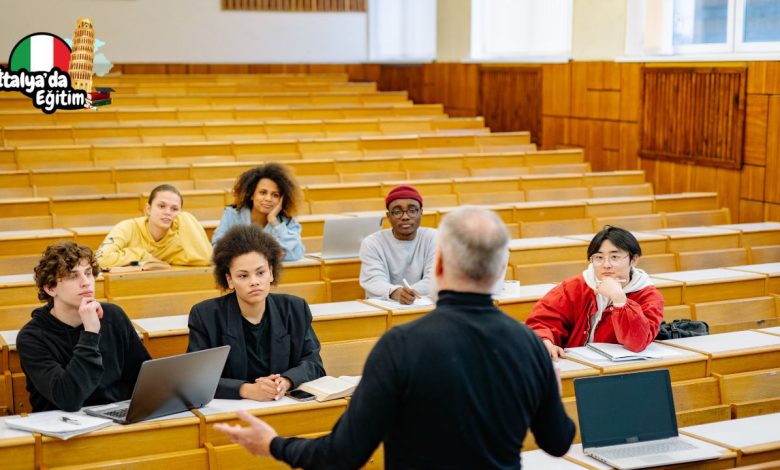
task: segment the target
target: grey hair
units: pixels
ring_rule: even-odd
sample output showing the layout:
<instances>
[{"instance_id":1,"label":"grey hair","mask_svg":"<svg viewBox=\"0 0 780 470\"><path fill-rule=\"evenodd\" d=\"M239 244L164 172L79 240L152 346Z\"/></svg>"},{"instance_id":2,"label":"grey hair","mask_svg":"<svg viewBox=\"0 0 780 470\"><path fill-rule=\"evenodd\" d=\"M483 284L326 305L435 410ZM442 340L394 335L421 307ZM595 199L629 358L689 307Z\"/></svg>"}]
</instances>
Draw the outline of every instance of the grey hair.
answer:
<instances>
[{"instance_id":1,"label":"grey hair","mask_svg":"<svg viewBox=\"0 0 780 470\"><path fill-rule=\"evenodd\" d=\"M445 215L439 226L439 244L444 262L454 268L464 280L487 286L495 283L504 272L508 261L508 246L510 238L508 230L498 215L491 211L474 206L465 205L460 207Z\"/></svg>"}]
</instances>

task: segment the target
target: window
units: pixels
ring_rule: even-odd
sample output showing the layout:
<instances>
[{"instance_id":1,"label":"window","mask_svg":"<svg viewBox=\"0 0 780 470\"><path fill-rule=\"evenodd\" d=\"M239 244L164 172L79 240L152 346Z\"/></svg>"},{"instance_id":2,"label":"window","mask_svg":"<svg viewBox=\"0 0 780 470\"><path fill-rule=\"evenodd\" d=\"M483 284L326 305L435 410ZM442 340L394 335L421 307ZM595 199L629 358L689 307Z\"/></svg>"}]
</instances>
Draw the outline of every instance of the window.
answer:
<instances>
[{"instance_id":1,"label":"window","mask_svg":"<svg viewBox=\"0 0 780 470\"><path fill-rule=\"evenodd\" d=\"M780 1L776 0L637 0L628 3L626 55L716 54L751 52L780 52Z\"/></svg>"},{"instance_id":2,"label":"window","mask_svg":"<svg viewBox=\"0 0 780 470\"><path fill-rule=\"evenodd\" d=\"M560 56L569 57L571 53L572 0L472 0L471 33L471 60L506 60L527 58L537 56Z\"/></svg>"},{"instance_id":3,"label":"window","mask_svg":"<svg viewBox=\"0 0 780 470\"><path fill-rule=\"evenodd\" d=\"M436 0L371 0L368 12L368 45L370 61L413 61L426 62L433 61L436 57Z\"/></svg>"}]
</instances>

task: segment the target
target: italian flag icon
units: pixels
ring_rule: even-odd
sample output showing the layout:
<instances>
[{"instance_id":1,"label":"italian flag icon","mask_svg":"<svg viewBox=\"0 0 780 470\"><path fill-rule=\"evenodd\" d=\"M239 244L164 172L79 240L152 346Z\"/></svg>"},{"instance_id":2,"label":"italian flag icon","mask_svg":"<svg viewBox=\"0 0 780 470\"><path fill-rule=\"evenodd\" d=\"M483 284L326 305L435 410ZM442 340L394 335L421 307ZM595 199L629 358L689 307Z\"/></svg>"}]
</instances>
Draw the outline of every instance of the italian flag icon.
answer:
<instances>
[{"instance_id":1,"label":"italian flag icon","mask_svg":"<svg viewBox=\"0 0 780 470\"><path fill-rule=\"evenodd\" d=\"M56 66L63 72L68 72L71 49L63 39L48 33L35 33L24 38L18 42L12 51L9 61L10 71L19 71L23 69L29 72L47 72Z\"/></svg>"}]
</instances>

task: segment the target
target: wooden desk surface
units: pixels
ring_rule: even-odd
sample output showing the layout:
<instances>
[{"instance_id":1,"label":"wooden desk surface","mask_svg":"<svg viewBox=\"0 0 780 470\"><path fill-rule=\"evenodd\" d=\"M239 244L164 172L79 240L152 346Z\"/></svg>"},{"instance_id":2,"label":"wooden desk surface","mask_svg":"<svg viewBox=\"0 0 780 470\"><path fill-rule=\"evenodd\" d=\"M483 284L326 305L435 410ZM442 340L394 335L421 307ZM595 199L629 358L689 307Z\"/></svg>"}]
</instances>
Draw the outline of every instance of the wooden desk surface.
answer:
<instances>
[{"instance_id":1,"label":"wooden desk surface","mask_svg":"<svg viewBox=\"0 0 780 470\"><path fill-rule=\"evenodd\" d=\"M574 396L573 380L577 378L595 376L600 374L600 370L579 362L574 361L567 359L559 359L558 366L561 370L562 392L562 397L570 397Z\"/></svg>"},{"instance_id":2,"label":"wooden desk surface","mask_svg":"<svg viewBox=\"0 0 780 470\"><path fill-rule=\"evenodd\" d=\"M776 460L780 449L780 413L770 414L681 428L680 432L739 452L738 465L748 465L765 461Z\"/></svg>"},{"instance_id":3,"label":"wooden desk surface","mask_svg":"<svg viewBox=\"0 0 780 470\"><path fill-rule=\"evenodd\" d=\"M563 458L554 457L539 449L535 450L521 452L521 461L523 469L532 470L547 470L551 469L562 470L582 470L588 468Z\"/></svg>"},{"instance_id":4,"label":"wooden desk surface","mask_svg":"<svg viewBox=\"0 0 780 470\"><path fill-rule=\"evenodd\" d=\"M34 468L35 460L35 438L32 433L10 429L4 423L4 418L0 417L0 459L1 465L4 470L26 470Z\"/></svg>"},{"instance_id":5,"label":"wooden desk surface","mask_svg":"<svg viewBox=\"0 0 780 470\"><path fill-rule=\"evenodd\" d=\"M91 462L124 459L135 457L139 455L147 455L199 448L200 419L189 411L149 421L128 425L115 425L65 441L45 436L41 439L41 456L42 464L48 467L85 464Z\"/></svg>"},{"instance_id":6,"label":"wooden desk surface","mask_svg":"<svg viewBox=\"0 0 780 470\"><path fill-rule=\"evenodd\" d=\"M611 374L662 369L669 369L672 381L676 381L707 377L707 372L708 355L672 347L658 343L654 343L662 347L667 356L660 359L614 362L585 347L567 348L566 352L568 358L599 370L604 374Z\"/></svg>"},{"instance_id":7,"label":"wooden desk surface","mask_svg":"<svg viewBox=\"0 0 780 470\"><path fill-rule=\"evenodd\" d=\"M663 340L662 343L707 355L710 359L709 372L724 374L749 371L776 367L780 360L780 337L754 331L738 331L704 336Z\"/></svg>"},{"instance_id":8,"label":"wooden desk surface","mask_svg":"<svg viewBox=\"0 0 780 470\"><path fill-rule=\"evenodd\" d=\"M704 461L659 467L652 467L656 469L685 469L710 470L730 468L734 467L738 454L729 448L698 439L694 437L681 434L681 438L686 441L693 442L702 447L715 450L721 453L721 457L716 460ZM569 451L564 458L592 470L612 470L613 467L600 462L584 454L582 444L573 444Z\"/></svg>"},{"instance_id":9,"label":"wooden desk surface","mask_svg":"<svg viewBox=\"0 0 780 470\"><path fill-rule=\"evenodd\" d=\"M765 295L767 287L767 276L760 274L721 268L658 273L652 275L653 280L664 279L684 283L682 303L694 303L739 298L756 297Z\"/></svg>"},{"instance_id":10,"label":"wooden desk surface","mask_svg":"<svg viewBox=\"0 0 780 470\"><path fill-rule=\"evenodd\" d=\"M274 428L280 435L295 436L306 434L329 432L346 409L348 401L344 399L339 399L320 403L315 401L305 402L299 402L284 396L281 400L274 402L258 402L251 400L228 400L216 399L198 411L204 417L205 427L203 442L218 445L228 444L229 440L224 434L213 429L213 424L220 422L237 423L236 411L243 410L261 418Z\"/></svg>"},{"instance_id":11,"label":"wooden desk surface","mask_svg":"<svg viewBox=\"0 0 780 470\"><path fill-rule=\"evenodd\" d=\"M519 321L525 321L536 303L540 299L558 284L547 283L541 284L521 285L517 291L513 293L504 293L493 296L498 308Z\"/></svg>"}]
</instances>

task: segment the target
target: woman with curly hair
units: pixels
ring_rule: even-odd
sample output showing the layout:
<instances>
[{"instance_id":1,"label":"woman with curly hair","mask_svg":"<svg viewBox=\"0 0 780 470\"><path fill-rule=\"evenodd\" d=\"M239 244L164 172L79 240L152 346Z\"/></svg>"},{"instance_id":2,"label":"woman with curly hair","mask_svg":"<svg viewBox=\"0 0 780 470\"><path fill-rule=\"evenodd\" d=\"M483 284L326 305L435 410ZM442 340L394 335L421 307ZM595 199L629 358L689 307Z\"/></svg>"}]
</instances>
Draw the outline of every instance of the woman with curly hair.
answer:
<instances>
[{"instance_id":1,"label":"woman with curly hair","mask_svg":"<svg viewBox=\"0 0 780 470\"><path fill-rule=\"evenodd\" d=\"M303 258L304 248L301 239L301 225L294 219L300 199L300 189L297 182L287 167L276 163L268 163L247 171L240 175L233 188L234 204L226 207L219 225L212 236L212 246L216 245L229 229L238 224L254 224L275 238L281 245L284 251L284 261L295 261Z\"/></svg>"},{"instance_id":2,"label":"woman with curly hair","mask_svg":"<svg viewBox=\"0 0 780 470\"><path fill-rule=\"evenodd\" d=\"M278 281L284 254L281 247L272 236L255 225L237 225L229 230L218 242L213 253L214 274L217 285L229 293L224 296L204 301L193 306L189 315L189 339L188 352L229 345L231 349L216 392L216 398L240 399L244 398L262 401L276 400L305 381L311 381L324 375L319 342L311 326L312 316L307 302L302 298L290 295L270 293L271 285Z\"/></svg>"},{"instance_id":3,"label":"woman with curly hair","mask_svg":"<svg viewBox=\"0 0 780 470\"><path fill-rule=\"evenodd\" d=\"M117 305L99 302L95 298L95 278L99 273L98 264L90 248L73 242L63 242L47 247L34 272L39 298L47 304L32 311L32 318L18 333L17 344L22 368L26 375L27 386L33 411L55 410L76 411L84 406L105 404L130 399L142 362L150 358L125 312Z\"/></svg>"}]
</instances>

